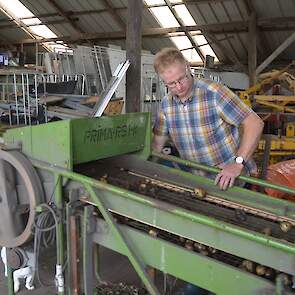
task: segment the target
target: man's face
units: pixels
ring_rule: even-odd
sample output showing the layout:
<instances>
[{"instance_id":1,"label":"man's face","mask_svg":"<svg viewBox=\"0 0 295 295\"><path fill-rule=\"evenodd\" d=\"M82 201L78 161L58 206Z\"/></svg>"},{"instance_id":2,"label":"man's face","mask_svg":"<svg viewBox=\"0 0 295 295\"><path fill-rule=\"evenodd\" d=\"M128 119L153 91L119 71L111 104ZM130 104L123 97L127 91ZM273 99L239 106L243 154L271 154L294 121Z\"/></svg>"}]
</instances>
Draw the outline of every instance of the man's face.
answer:
<instances>
[{"instance_id":1,"label":"man's face","mask_svg":"<svg viewBox=\"0 0 295 295\"><path fill-rule=\"evenodd\" d=\"M160 72L160 76L169 90L172 95L177 95L180 99L184 99L187 98L190 93L192 86L193 79L192 78L188 65L178 62L176 62L172 64L167 68L166 68Z\"/></svg>"}]
</instances>

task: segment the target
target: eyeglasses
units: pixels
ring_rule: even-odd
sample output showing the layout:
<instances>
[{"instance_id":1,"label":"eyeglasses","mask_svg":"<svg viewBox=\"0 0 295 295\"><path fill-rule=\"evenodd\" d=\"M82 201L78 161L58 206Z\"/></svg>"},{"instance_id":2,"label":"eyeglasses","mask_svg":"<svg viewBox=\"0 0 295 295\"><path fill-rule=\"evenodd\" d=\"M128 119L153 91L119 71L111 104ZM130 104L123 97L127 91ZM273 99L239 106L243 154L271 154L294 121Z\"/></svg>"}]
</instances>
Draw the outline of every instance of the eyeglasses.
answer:
<instances>
[{"instance_id":1,"label":"eyeglasses","mask_svg":"<svg viewBox=\"0 0 295 295\"><path fill-rule=\"evenodd\" d=\"M176 80L168 83L164 82L165 85L170 88L173 88L177 86L177 84L181 84L181 85L185 83L187 80L189 76L188 66L187 68L186 66L185 73L183 76Z\"/></svg>"}]
</instances>

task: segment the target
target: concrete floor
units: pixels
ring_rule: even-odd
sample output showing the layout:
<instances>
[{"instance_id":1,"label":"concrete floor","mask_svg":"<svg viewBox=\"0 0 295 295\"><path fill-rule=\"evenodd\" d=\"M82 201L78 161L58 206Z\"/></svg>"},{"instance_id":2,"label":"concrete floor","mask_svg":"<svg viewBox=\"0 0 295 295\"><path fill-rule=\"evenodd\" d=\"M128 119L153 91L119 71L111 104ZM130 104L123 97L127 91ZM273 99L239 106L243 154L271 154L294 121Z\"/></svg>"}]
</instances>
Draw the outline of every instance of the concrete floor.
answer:
<instances>
[{"instance_id":1,"label":"concrete floor","mask_svg":"<svg viewBox=\"0 0 295 295\"><path fill-rule=\"evenodd\" d=\"M101 278L106 281L116 283L123 282L127 284L133 284L131 285L141 286L140 280L134 271L127 258L123 256L102 247L101 250L101 267L100 265L101 273ZM40 259L40 278L46 285L53 284L54 277L54 273L55 251L53 250L42 254L42 259ZM50 295L57 294L54 286L50 287L42 287L37 283L35 283L36 290L28 291L22 283L21 290L16 294L23 295ZM4 295L8 294L7 289L7 281L4 275L4 266L1 260L0 265L0 295ZM37 279L34 280L37 282Z\"/></svg>"},{"instance_id":2,"label":"concrete floor","mask_svg":"<svg viewBox=\"0 0 295 295\"><path fill-rule=\"evenodd\" d=\"M129 261L126 257L102 247L101 246L100 254L100 274L103 281L111 283L118 283L123 282L127 285L132 285L142 287L141 281L135 272ZM55 250L51 249L40 255L41 259L40 260L40 278L45 285L54 284L55 266L54 264L56 260L55 254ZM57 294L56 290L54 286L48 287L42 287L37 282L37 278L35 278L35 290L30 291L26 289L23 282L20 291L16 294L23 295L50 295ZM0 295L8 295L7 286L7 281L4 277L4 266L0 258ZM162 294L164 294L163 285L164 280L162 272L157 272L156 283ZM180 280L176 280L172 277L168 277L171 283L176 283L171 294L177 294L176 290L183 286L184 282ZM80 275L82 276L82 271Z\"/></svg>"}]
</instances>

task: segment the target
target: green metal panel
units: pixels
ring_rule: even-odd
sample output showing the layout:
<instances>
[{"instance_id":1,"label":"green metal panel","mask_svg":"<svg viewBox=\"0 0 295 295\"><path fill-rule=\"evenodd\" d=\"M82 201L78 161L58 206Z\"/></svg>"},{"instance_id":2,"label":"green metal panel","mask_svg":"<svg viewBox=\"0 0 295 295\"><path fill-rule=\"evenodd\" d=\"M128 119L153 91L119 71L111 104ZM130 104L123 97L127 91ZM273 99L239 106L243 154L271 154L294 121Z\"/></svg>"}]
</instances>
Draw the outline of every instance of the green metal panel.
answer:
<instances>
[{"instance_id":1,"label":"green metal panel","mask_svg":"<svg viewBox=\"0 0 295 295\"><path fill-rule=\"evenodd\" d=\"M22 152L26 155L31 158L49 163L53 165L72 170L74 164L78 164L126 153L141 151L147 159L150 149L150 115L147 113L135 113L108 117L74 119L33 126L17 128L8 130L4 135L4 141L7 146L21 146ZM145 145L148 148L144 149Z\"/></svg>"},{"instance_id":2,"label":"green metal panel","mask_svg":"<svg viewBox=\"0 0 295 295\"><path fill-rule=\"evenodd\" d=\"M151 156L152 148L152 128L151 113L147 113L148 117L147 126L146 130L145 139L144 148L136 153L136 156L141 159L146 160Z\"/></svg>"},{"instance_id":3,"label":"green metal panel","mask_svg":"<svg viewBox=\"0 0 295 295\"><path fill-rule=\"evenodd\" d=\"M265 211L270 212L279 216L284 216L290 218L295 219L295 203L285 200L277 198L272 197L265 194L253 191L236 186L230 188L225 191L224 190L220 190L218 186L214 184L214 180L204 177L196 175L177 169L165 167L164 168L161 164L161 168L168 171L171 176L173 175L174 184L179 185L184 185L183 182L177 180L183 177L189 181L195 184L195 187L202 188L209 194L220 197L224 199Z\"/></svg>"},{"instance_id":4,"label":"green metal panel","mask_svg":"<svg viewBox=\"0 0 295 295\"><path fill-rule=\"evenodd\" d=\"M33 126L23 127L7 130L4 136L4 141L7 146L14 146L21 145L21 149L24 154L31 158L40 160L58 166L69 169L72 169L71 134L71 121L67 120Z\"/></svg>"},{"instance_id":5,"label":"green metal panel","mask_svg":"<svg viewBox=\"0 0 295 295\"><path fill-rule=\"evenodd\" d=\"M154 151L153 150L152 155L169 161L177 163L193 168L217 174L222 170L219 168L214 167L202 164L192 161L182 159L174 156L166 155ZM243 181L261 186L262 187L266 187L283 191L289 194L294 195L295 195L295 189L289 187L276 184L260 179L241 175L236 178Z\"/></svg>"},{"instance_id":6,"label":"green metal panel","mask_svg":"<svg viewBox=\"0 0 295 295\"><path fill-rule=\"evenodd\" d=\"M207 245L243 258L251 260L256 262L290 274L295 275L295 244L256 232L251 231L228 223L217 220L209 216L206 216L193 212L138 194L108 184L79 174L53 167L45 163L41 163L33 161L34 166L57 173L81 183L90 185L97 188L97 194L108 209L131 218L167 231ZM91 200L96 205L95 200Z\"/></svg>"},{"instance_id":7,"label":"green metal panel","mask_svg":"<svg viewBox=\"0 0 295 295\"><path fill-rule=\"evenodd\" d=\"M108 206L110 210L164 230L187 238L249 260L295 275L295 245L287 242L278 240L274 238L217 220L211 217L198 214L193 212L142 196L137 198L133 198L131 193L125 193L121 195L115 194L108 191L99 190L97 193Z\"/></svg>"},{"instance_id":8,"label":"green metal panel","mask_svg":"<svg viewBox=\"0 0 295 295\"><path fill-rule=\"evenodd\" d=\"M82 119L72 120L73 136L73 160L74 164L78 164L116 155L138 151L143 149L145 145L146 133L148 126L149 118L147 113L133 113L131 114L108 117Z\"/></svg>"},{"instance_id":9,"label":"green metal panel","mask_svg":"<svg viewBox=\"0 0 295 295\"><path fill-rule=\"evenodd\" d=\"M233 187L226 190L221 190L218 185L214 185L214 180L177 169L169 167L148 161L144 161L138 158L137 155L122 155L118 161L120 161L121 165L127 169L138 171L144 175L161 180L169 182L169 183L193 189L196 188L201 188L205 190L207 194L222 198L223 199L254 208L263 210L265 212L269 212L278 216L289 217L287 218L295 219L295 203L285 200L276 198L257 192L236 186Z\"/></svg>"},{"instance_id":10,"label":"green metal panel","mask_svg":"<svg viewBox=\"0 0 295 295\"><path fill-rule=\"evenodd\" d=\"M275 288L274 284L266 280L213 259L187 250L163 240L157 239L126 226L120 225L120 230L132 245L133 249L138 253L145 263L162 271L211 291L219 295L231 295L274 294ZM94 233L94 241L106 247L125 255L127 254L125 249L117 241L106 222L100 219L97 223L98 233Z\"/></svg>"}]
</instances>

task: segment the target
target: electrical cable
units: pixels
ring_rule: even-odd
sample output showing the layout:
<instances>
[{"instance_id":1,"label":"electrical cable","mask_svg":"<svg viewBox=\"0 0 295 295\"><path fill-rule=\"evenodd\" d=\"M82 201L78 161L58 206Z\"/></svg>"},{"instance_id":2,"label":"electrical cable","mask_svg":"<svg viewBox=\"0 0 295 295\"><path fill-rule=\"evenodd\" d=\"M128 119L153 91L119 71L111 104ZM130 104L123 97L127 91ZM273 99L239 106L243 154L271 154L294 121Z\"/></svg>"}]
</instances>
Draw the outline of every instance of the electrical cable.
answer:
<instances>
[{"instance_id":1,"label":"electrical cable","mask_svg":"<svg viewBox=\"0 0 295 295\"><path fill-rule=\"evenodd\" d=\"M45 203L38 205L43 208L47 209L36 216L33 225L35 230L34 235L35 235L34 240L34 247L35 259L34 263L35 267L34 267L32 280L34 280L36 274L39 283L42 286L52 286L42 282L40 278L39 271L39 253L41 247L47 248L54 244L56 237L56 228L59 221L56 213L52 207Z\"/></svg>"}]
</instances>

